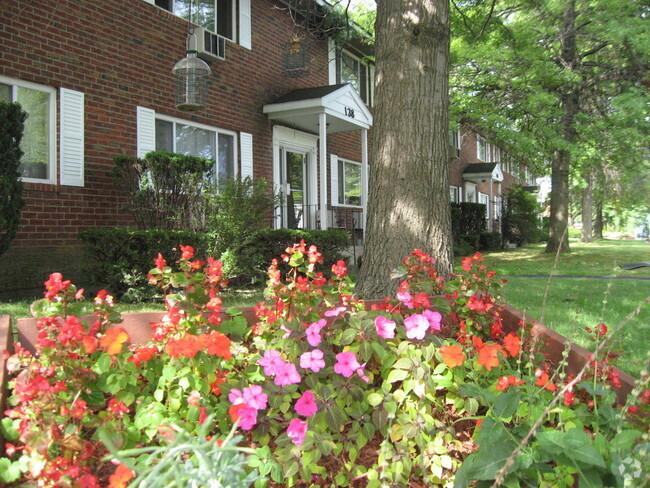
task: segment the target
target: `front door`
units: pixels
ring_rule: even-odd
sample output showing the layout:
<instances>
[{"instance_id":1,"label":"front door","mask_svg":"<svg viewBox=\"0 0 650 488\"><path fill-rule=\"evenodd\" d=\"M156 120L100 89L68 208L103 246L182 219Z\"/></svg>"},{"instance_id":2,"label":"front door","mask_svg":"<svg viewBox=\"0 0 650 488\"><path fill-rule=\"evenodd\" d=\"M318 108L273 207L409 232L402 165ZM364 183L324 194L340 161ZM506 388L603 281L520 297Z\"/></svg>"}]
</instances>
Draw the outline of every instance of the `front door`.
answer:
<instances>
[{"instance_id":1,"label":"front door","mask_svg":"<svg viewBox=\"0 0 650 488\"><path fill-rule=\"evenodd\" d=\"M294 151L284 147L280 147L280 153L281 190L283 198L282 213L282 223L283 227L293 229L308 229L313 227L312 216L312 212L309 205L310 200L309 187L310 176L309 173L309 153Z\"/></svg>"}]
</instances>

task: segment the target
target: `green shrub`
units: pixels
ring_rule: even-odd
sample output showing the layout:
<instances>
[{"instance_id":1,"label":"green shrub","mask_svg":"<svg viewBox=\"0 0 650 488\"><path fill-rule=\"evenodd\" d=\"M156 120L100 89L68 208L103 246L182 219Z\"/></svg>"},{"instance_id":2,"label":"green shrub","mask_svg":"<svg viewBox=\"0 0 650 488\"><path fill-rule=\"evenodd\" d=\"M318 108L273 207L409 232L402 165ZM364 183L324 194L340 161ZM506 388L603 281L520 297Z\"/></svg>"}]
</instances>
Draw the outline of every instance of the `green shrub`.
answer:
<instances>
[{"instance_id":1,"label":"green shrub","mask_svg":"<svg viewBox=\"0 0 650 488\"><path fill-rule=\"evenodd\" d=\"M497 251L501 249L501 241L502 237L500 233L496 232L484 232L479 235L479 251Z\"/></svg>"},{"instance_id":2,"label":"green shrub","mask_svg":"<svg viewBox=\"0 0 650 488\"><path fill-rule=\"evenodd\" d=\"M23 154L20 145L22 138L25 120L27 115L18 103L8 103L0 100L0 256L6 251L16 234L19 222L21 210L24 204L22 197L22 184L19 170L21 158Z\"/></svg>"},{"instance_id":3,"label":"green shrub","mask_svg":"<svg viewBox=\"0 0 650 488\"><path fill-rule=\"evenodd\" d=\"M452 230L453 234L458 236L464 234L479 234L486 229L486 206L483 204L467 202L452 203ZM461 214L458 216L458 211Z\"/></svg>"},{"instance_id":4,"label":"green shrub","mask_svg":"<svg viewBox=\"0 0 650 488\"><path fill-rule=\"evenodd\" d=\"M502 219L502 231L503 239L519 246L525 243L532 243L539 242L542 237L542 232L538 218L539 209L539 205L535 197L532 193L524 191L521 187L514 187L505 193L503 200Z\"/></svg>"},{"instance_id":5,"label":"green shrub","mask_svg":"<svg viewBox=\"0 0 650 488\"><path fill-rule=\"evenodd\" d=\"M171 259L177 259L180 255L179 244L190 245L199 251L209 249L210 239L208 235L186 231L156 230L140 230L125 228L114 228L112 229L88 229L80 233L80 239L87 245L85 260L86 270L92 283L99 287L105 288L113 295L127 301L141 301L153 298L153 290L148 284L147 273L153 266L153 260L159 252Z\"/></svg>"},{"instance_id":6,"label":"green shrub","mask_svg":"<svg viewBox=\"0 0 650 488\"><path fill-rule=\"evenodd\" d=\"M471 251L467 254L472 254L479 250L480 246L480 234L463 234L459 236L460 242L463 242L465 247Z\"/></svg>"}]
</instances>

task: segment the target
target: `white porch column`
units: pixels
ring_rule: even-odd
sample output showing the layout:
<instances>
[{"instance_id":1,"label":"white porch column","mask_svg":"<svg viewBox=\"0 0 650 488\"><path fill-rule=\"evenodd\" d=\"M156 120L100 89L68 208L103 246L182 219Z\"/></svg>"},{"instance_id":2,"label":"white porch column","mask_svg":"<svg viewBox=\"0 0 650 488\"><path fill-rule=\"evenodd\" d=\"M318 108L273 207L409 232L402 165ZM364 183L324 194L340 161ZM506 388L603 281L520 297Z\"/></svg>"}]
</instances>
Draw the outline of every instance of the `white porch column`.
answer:
<instances>
[{"instance_id":1,"label":"white porch column","mask_svg":"<svg viewBox=\"0 0 650 488\"><path fill-rule=\"evenodd\" d=\"M327 151L327 116L325 112L321 112L319 115L319 149L320 171L320 186L319 190L320 194L320 226L321 230L327 230L327 161L326 155Z\"/></svg>"},{"instance_id":2,"label":"white porch column","mask_svg":"<svg viewBox=\"0 0 650 488\"><path fill-rule=\"evenodd\" d=\"M365 234L367 215L368 189L368 184L369 180L368 175L368 129L362 129L361 134L361 161L362 165L361 170L362 202L363 212L361 224L365 240Z\"/></svg>"},{"instance_id":3,"label":"white porch column","mask_svg":"<svg viewBox=\"0 0 650 488\"><path fill-rule=\"evenodd\" d=\"M494 211L493 188L493 180L491 177L489 180L489 197L488 214L489 230L493 233L494 221Z\"/></svg>"},{"instance_id":4,"label":"white porch column","mask_svg":"<svg viewBox=\"0 0 650 488\"><path fill-rule=\"evenodd\" d=\"M498 200L499 208L499 218L501 218L501 213L503 204L502 187L502 183L503 182L499 181L497 187L499 202ZM501 232L501 228L495 230L498 232Z\"/></svg>"}]
</instances>

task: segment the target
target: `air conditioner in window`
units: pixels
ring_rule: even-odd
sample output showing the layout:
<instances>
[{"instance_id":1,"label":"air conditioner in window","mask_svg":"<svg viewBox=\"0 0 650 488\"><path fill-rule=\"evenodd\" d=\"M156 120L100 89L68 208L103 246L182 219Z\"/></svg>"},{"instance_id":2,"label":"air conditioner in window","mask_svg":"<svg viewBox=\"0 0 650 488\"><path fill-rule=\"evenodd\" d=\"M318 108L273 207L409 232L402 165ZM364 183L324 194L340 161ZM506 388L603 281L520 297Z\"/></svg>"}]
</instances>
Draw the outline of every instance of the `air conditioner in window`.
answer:
<instances>
[{"instance_id":1,"label":"air conditioner in window","mask_svg":"<svg viewBox=\"0 0 650 488\"><path fill-rule=\"evenodd\" d=\"M198 56L206 61L225 60L225 38L217 34L215 34L201 27L194 28L194 35L190 37L190 42L189 49L198 51Z\"/></svg>"}]
</instances>

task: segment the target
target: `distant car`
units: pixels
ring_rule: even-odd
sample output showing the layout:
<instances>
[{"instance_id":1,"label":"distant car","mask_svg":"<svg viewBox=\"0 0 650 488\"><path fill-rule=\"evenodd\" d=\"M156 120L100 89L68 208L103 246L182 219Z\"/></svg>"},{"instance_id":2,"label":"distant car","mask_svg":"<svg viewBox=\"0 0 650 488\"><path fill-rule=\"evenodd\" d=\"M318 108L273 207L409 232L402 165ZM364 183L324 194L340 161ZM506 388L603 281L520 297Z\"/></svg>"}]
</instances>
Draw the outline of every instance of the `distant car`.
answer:
<instances>
[{"instance_id":1,"label":"distant car","mask_svg":"<svg viewBox=\"0 0 650 488\"><path fill-rule=\"evenodd\" d=\"M637 232L636 238L639 239L648 239L649 235L648 231L646 230L647 231L642 231L638 233Z\"/></svg>"}]
</instances>

